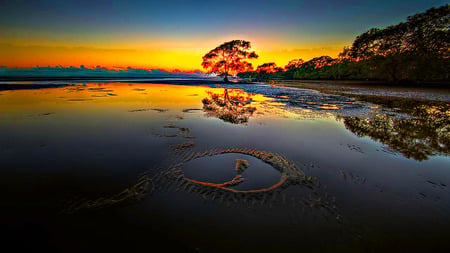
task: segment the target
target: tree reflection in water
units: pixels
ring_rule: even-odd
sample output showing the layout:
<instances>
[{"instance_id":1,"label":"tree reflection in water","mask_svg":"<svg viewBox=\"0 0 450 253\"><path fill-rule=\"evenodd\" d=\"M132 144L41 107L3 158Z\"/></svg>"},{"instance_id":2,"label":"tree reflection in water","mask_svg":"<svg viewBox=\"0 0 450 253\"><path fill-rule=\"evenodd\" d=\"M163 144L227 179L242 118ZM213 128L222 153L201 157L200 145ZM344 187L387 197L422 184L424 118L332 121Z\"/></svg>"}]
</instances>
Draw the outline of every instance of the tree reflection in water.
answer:
<instances>
[{"instance_id":1,"label":"tree reflection in water","mask_svg":"<svg viewBox=\"0 0 450 253\"><path fill-rule=\"evenodd\" d=\"M252 101L251 95L242 91L238 90L233 90L225 89L223 94L219 94L211 92L208 92L208 96L202 100L203 106L203 110L206 112L207 116L216 117L224 121L229 122L235 124L243 124L248 122L248 120L253 114L256 109L255 107L251 107L249 106Z\"/></svg>"},{"instance_id":2,"label":"tree reflection in water","mask_svg":"<svg viewBox=\"0 0 450 253\"><path fill-rule=\"evenodd\" d=\"M426 160L431 156L436 155L450 155L450 105L431 106L429 105L421 105L413 109L409 118L397 118L399 117L383 114L376 115L372 118L346 117L340 117L343 121L347 129L359 136L368 136L387 145L394 150L402 153L405 157L414 159L419 161Z\"/></svg>"}]
</instances>

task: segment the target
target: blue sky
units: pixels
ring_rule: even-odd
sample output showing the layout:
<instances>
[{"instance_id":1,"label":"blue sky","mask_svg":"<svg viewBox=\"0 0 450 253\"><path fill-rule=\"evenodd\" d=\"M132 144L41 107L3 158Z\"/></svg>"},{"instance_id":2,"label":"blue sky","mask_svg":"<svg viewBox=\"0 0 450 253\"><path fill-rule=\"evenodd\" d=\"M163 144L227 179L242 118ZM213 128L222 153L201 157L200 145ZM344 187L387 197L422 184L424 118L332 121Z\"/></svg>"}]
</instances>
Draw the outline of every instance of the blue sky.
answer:
<instances>
[{"instance_id":1,"label":"blue sky","mask_svg":"<svg viewBox=\"0 0 450 253\"><path fill-rule=\"evenodd\" d=\"M332 1L326 0L304 1L300 0L256 1L202 1L161 0L155 1L90 1L82 0L74 1L11 0L0 2L0 43L21 46L84 47L159 50L184 50L199 51L202 46L207 49L215 43L237 37L256 41L260 50L272 51L277 50L303 50L311 46L330 47L341 47L352 42L354 37L372 27L383 27L406 20L407 16L424 11L433 6L440 6L449 2L440 0L412 0L404 1L382 0L373 1L351 0Z\"/></svg>"}]
</instances>

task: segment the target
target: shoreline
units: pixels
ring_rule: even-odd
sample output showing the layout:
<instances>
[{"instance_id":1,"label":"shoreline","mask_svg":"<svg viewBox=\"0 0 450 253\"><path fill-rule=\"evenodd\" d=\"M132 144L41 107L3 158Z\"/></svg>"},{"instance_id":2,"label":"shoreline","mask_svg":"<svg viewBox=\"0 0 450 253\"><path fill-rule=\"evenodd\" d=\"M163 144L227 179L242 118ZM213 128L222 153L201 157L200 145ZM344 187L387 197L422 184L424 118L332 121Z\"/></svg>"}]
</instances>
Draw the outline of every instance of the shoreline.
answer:
<instances>
[{"instance_id":1,"label":"shoreline","mask_svg":"<svg viewBox=\"0 0 450 253\"><path fill-rule=\"evenodd\" d=\"M39 81L100 81L119 82L123 81L141 83L148 82L150 81L155 83L168 84L172 83L177 84L181 84L185 83L190 84L197 82L201 84L210 84L214 83L221 84L232 84L233 81L227 83L221 79L206 77L201 77L165 76L153 76L149 77L141 76L62 76L0 76L0 82L16 82ZM295 83L335 85L361 85L369 87L375 86L390 87L397 87L426 88L430 87L435 88L446 88L450 89L450 81L426 81L404 82L393 82L369 80L335 80L317 79L313 80L307 79L300 79L296 80L286 79L258 80L250 81L247 79L237 79L235 83L244 84L264 83L271 84L290 83L295 84Z\"/></svg>"},{"instance_id":2,"label":"shoreline","mask_svg":"<svg viewBox=\"0 0 450 253\"><path fill-rule=\"evenodd\" d=\"M382 81L364 80L310 80L306 79L302 80L285 80L282 79L278 80L272 80L275 84L282 83L291 83L296 84L294 83L314 84L321 85L319 84L332 85L347 85L345 86L359 85L369 87L373 87L377 86L389 88L393 88L397 87L402 88L446 88L450 89L450 82L442 82L422 81L418 82L398 83Z\"/></svg>"}]
</instances>

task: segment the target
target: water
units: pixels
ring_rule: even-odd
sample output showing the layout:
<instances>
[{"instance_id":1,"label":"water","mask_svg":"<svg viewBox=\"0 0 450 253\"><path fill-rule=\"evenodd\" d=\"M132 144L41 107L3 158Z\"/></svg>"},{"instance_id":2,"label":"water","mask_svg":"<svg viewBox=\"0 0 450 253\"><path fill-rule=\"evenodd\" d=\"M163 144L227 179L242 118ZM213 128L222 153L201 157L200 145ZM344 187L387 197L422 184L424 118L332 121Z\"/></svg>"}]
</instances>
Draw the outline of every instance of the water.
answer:
<instances>
[{"instance_id":1,"label":"water","mask_svg":"<svg viewBox=\"0 0 450 253\"><path fill-rule=\"evenodd\" d=\"M141 83L105 83L93 82L65 85L63 87L0 91L1 230L8 235L3 240L14 247L72 252L110 250L175 250L202 252L220 251L265 252L272 251L295 252L302 250L316 251L409 250L444 250L450 233L449 110L431 105L407 112L390 109L373 103L357 101L344 96L322 93L312 90L256 84L226 85L222 84L180 85ZM247 160L248 168L236 169L236 159ZM232 181L239 174L241 179Z\"/></svg>"}]
</instances>

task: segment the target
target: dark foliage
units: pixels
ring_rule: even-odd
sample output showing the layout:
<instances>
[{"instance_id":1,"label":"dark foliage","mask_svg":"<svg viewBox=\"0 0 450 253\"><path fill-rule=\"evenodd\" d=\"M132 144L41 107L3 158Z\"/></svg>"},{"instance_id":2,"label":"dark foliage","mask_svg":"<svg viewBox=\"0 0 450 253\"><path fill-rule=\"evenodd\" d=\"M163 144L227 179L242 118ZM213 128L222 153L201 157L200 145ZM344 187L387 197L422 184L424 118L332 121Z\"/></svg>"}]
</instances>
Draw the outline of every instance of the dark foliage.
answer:
<instances>
[{"instance_id":1,"label":"dark foliage","mask_svg":"<svg viewBox=\"0 0 450 253\"><path fill-rule=\"evenodd\" d=\"M259 71L242 73L238 76L263 80L276 78L289 79L320 79L343 80L375 80L397 82L432 81L450 81L449 71L450 67L450 4L437 8L433 7L425 12L408 17L407 21L381 29L373 28L356 37L351 47L345 47L338 58L334 59L328 56L321 56L305 62L301 59L292 60L284 69L270 72Z\"/></svg>"}]
</instances>

